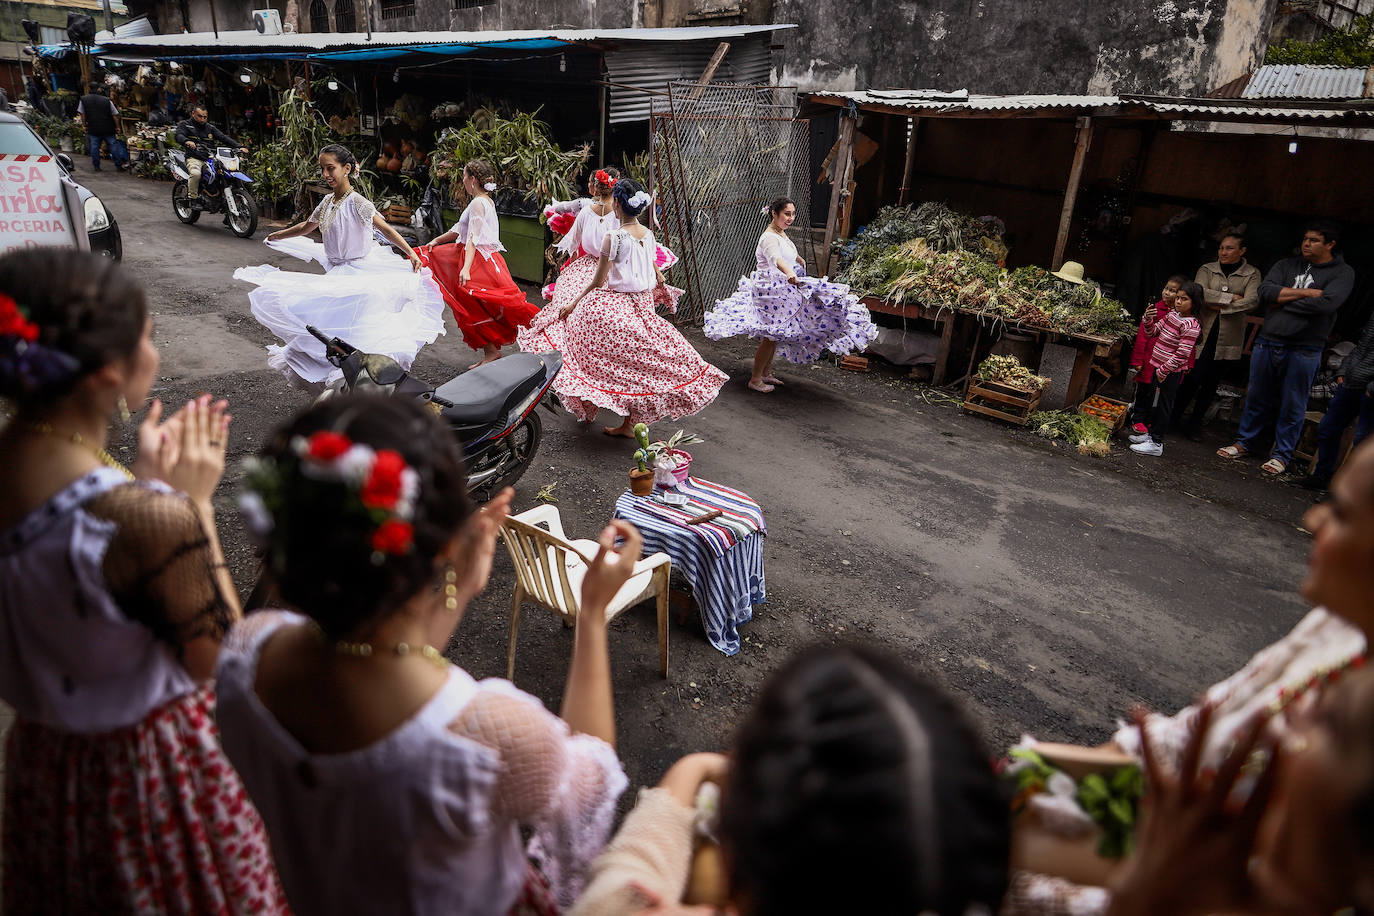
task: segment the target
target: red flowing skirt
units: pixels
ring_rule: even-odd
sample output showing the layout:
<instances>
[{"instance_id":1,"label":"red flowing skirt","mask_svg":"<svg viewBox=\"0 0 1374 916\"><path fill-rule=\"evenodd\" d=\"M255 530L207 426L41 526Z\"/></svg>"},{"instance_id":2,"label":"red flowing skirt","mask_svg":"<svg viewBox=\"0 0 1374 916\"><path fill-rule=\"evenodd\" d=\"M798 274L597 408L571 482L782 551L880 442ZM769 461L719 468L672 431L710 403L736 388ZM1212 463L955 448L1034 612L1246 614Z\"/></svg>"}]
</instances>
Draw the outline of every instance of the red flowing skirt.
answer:
<instances>
[{"instance_id":1,"label":"red flowing skirt","mask_svg":"<svg viewBox=\"0 0 1374 916\"><path fill-rule=\"evenodd\" d=\"M469 284L463 285L459 282L466 247L461 243L436 247L422 246L416 249L423 263L430 268L446 302L452 310L465 342L469 347L479 350L488 345L505 346L515 341L517 330L528 326L540 309L529 303L511 276L503 257L497 251L489 260L479 252L473 257Z\"/></svg>"}]
</instances>

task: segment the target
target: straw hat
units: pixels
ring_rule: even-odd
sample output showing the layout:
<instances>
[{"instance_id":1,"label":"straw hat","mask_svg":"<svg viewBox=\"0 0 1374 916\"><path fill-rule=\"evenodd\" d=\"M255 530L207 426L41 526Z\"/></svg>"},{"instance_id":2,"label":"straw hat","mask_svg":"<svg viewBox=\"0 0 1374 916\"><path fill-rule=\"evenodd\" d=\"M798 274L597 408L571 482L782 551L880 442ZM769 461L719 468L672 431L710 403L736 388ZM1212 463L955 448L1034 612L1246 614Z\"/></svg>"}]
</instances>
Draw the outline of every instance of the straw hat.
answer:
<instances>
[{"instance_id":1,"label":"straw hat","mask_svg":"<svg viewBox=\"0 0 1374 916\"><path fill-rule=\"evenodd\" d=\"M1071 283L1082 285L1084 282L1084 268L1081 263L1074 261L1065 261L1061 266L1060 270L1052 273L1053 276Z\"/></svg>"}]
</instances>

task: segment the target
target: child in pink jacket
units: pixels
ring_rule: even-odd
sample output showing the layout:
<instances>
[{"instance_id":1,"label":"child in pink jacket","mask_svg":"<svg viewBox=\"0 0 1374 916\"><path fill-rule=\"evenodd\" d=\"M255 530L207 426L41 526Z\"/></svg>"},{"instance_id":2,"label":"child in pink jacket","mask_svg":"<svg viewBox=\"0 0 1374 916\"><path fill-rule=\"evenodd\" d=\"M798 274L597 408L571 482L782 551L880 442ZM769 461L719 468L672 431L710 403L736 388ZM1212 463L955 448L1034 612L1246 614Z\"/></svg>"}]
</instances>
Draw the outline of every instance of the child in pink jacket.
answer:
<instances>
[{"instance_id":1,"label":"child in pink jacket","mask_svg":"<svg viewBox=\"0 0 1374 916\"><path fill-rule=\"evenodd\" d=\"M1140 371L1136 403L1149 409L1148 432L1131 435L1131 450L1140 455L1159 456L1163 451L1163 437L1168 431L1175 399L1181 380L1192 365L1195 345L1201 328L1195 314L1205 301L1203 288L1195 282L1184 282L1174 297L1172 310L1155 310L1156 318L1146 326L1145 332L1152 340L1147 361Z\"/></svg>"},{"instance_id":2,"label":"child in pink jacket","mask_svg":"<svg viewBox=\"0 0 1374 916\"><path fill-rule=\"evenodd\" d=\"M1147 333L1147 328L1167 311L1172 311L1175 296L1188 279L1181 275L1173 275L1166 281L1159 301L1145 310L1138 329L1128 367L1127 378L1139 382L1148 382L1152 376L1148 368L1150 355L1156 339ZM1147 421L1151 407L1137 398L1133 405L1129 419L1131 424L1131 434L1142 434L1148 432ZM1142 369L1145 375L1141 379Z\"/></svg>"}]
</instances>

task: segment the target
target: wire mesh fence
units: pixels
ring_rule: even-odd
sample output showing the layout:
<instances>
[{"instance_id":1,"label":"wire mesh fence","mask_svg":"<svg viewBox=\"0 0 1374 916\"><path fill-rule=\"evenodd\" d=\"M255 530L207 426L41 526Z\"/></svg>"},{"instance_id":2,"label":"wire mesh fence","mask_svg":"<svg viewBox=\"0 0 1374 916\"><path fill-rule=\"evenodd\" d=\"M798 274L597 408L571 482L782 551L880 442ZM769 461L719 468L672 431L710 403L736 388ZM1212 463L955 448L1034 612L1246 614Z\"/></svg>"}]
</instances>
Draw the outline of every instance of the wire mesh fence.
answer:
<instances>
[{"instance_id":1,"label":"wire mesh fence","mask_svg":"<svg viewBox=\"0 0 1374 916\"><path fill-rule=\"evenodd\" d=\"M810 232L809 122L795 118L795 90L780 87L674 82L666 95L653 98L651 118L652 165L665 243L681 257L683 269L671 279L688 293L679 304L678 317L698 323L711 304L735 291L740 277L755 269L755 241L768 223L761 210L779 195L792 198L797 210L793 240L809 265L817 262Z\"/></svg>"}]
</instances>

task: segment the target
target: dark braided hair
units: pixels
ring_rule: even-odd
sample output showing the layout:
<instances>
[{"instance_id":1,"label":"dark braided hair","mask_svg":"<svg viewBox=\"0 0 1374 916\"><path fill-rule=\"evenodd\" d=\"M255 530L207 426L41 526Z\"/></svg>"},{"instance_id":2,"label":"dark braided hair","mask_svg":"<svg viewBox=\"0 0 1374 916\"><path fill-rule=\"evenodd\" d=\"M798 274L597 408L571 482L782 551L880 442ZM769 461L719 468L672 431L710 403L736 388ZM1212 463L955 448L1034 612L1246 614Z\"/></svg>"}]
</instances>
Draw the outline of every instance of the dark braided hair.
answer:
<instances>
[{"instance_id":1,"label":"dark braided hair","mask_svg":"<svg viewBox=\"0 0 1374 916\"><path fill-rule=\"evenodd\" d=\"M272 527L265 546L265 569L284 600L316 621L326 634L335 639L351 635L371 621L393 613L433 581L440 574L435 562L471 513L461 449L450 430L417 400L352 394L326 399L306 409L274 435L261 454L284 469L283 503L272 512ZM375 526L355 512L348 512L344 483L308 480L293 457L291 441L329 430L377 450L395 450L421 479L413 513L414 549L405 555L388 555L382 563L373 562L371 539Z\"/></svg>"},{"instance_id":2,"label":"dark braided hair","mask_svg":"<svg viewBox=\"0 0 1374 916\"><path fill-rule=\"evenodd\" d=\"M648 204L636 206L630 203L631 198L637 193L645 190L642 185L630 178L623 178L617 181L612 191L613 200L619 203L626 216L637 217L646 209Z\"/></svg>"},{"instance_id":3,"label":"dark braided hair","mask_svg":"<svg viewBox=\"0 0 1374 916\"><path fill-rule=\"evenodd\" d=\"M590 184L595 188L597 194L604 194L613 192L614 184L608 186L600 182L596 177L596 171L604 172L614 183L619 183L621 176L620 170L612 166L605 166L598 170L594 170L589 180Z\"/></svg>"},{"instance_id":4,"label":"dark braided hair","mask_svg":"<svg viewBox=\"0 0 1374 916\"><path fill-rule=\"evenodd\" d=\"M320 156L328 155L333 157L342 165L348 168L348 175L351 179L359 173L359 167L358 160L352 151L342 144L330 144L323 147L319 152Z\"/></svg>"},{"instance_id":5,"label":"dark braided hair","mask_svg":"<svg viewBox=\"0 0 1374 916\"><path fill-rule=\"evenodd\" d=\"M38 331L36 347L18 346L15 339L0 336L0 396L11 400L22 413L45 409L70 394L81 378L105 366L130 357L139 345L148 317L146 295L140 283L115 261L92 253L60 248L45 247L15 251L0 257L0 295L9 296Z\"/></svg>"},{"instance_id":6,"label":"dark braided hair","mask_svg":"<svg viewBox=\"0 0 1374 916\"><path fill-rule=\"evenodd\" d=\"M974 731L949 699L890 655L859 647L814 647L799 654L772 676L740 732L721 808L720 836L729 871L731 898L748 901L751 916L781 916L805 912L905 916L925 911L956 916L977 903L995 913L1007 887L1010 834L1008 800Z\"/></svg>"}]
</instances>

